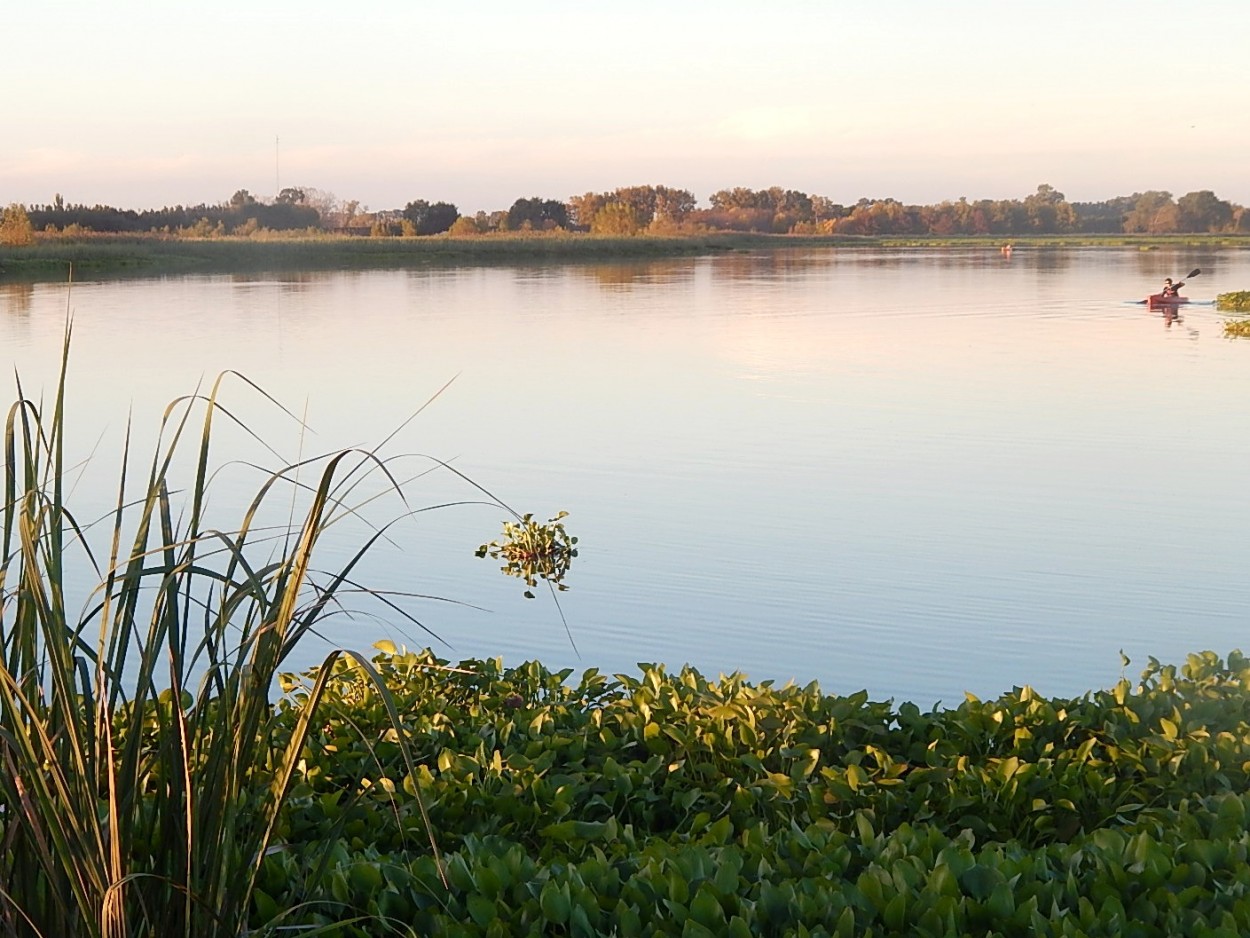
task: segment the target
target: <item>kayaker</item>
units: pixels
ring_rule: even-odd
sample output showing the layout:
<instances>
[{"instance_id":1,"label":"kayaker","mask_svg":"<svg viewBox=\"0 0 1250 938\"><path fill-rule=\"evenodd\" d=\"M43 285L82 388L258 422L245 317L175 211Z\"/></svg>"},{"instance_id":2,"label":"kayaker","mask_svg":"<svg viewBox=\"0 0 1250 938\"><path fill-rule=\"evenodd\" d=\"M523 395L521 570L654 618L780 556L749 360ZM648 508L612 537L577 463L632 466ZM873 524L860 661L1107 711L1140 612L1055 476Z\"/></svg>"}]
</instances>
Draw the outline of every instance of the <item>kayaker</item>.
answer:
<instances>
[{"instance_id":1,"label":"kayaker","mask_svg":"<svg viewBox=\"0 0 1250 938\"><path fill-rule=\"evenodd\" d=\"M1164 285L1161 291L1161 296L1168 297L1173 297L1177 295L1178 291L1178 287L1174 285L1172 280L1170 277L1165 279Z\"/></svg>"}]
</instances>

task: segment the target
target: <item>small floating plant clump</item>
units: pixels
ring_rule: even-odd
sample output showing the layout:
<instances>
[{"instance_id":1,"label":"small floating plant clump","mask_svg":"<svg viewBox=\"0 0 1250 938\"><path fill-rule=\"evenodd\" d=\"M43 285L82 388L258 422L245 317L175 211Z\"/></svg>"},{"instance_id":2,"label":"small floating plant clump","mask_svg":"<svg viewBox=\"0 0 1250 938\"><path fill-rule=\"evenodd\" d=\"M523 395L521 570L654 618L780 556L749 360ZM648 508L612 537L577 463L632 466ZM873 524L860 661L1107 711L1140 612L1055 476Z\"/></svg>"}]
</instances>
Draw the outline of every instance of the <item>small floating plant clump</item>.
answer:
<instances>
[{"instance_id":1,"label":"small floating plant clump","mask_svg":"<svg viewBox=\"0 0 1250 938\"><path fill-rule=\"evenodd\" d=\"M1250 312L1250 290L1218 294L1215 300L1215 307L1219 310L1229 312Z\"/></svg>"},{"instance_id":2,"label":"small floating plant clump","mask_svg":"<svg viewBox=\"0 0 1250 938\"><path fill-rule=\"evenodd\" d=\"M1250 291L1237 291L1219 294L1216 298L1215 303L1216 309L1224 312L1250 313ZM1237 337L1250 337L1250 320L1234 320L1224 323L1224 332L1226 336Z\"/></svg>"},{"instance_id":3,"label":"small floating plant clump","mask_svg":"<svg viewBox=\"0 0 1250 938\"><path fill-rule=\"evenodd\" d=\"M481 545L475 552L476 556L503 560L502 573L522 579L528 587L523 593L526 598L534 598L533 590L539 578L548 581L556 590L565 591L568 587L563 582L573 558L577 556L577 537L568 534L562 522L569 512L561 511L546 522L535 521L532 514L526 513L516 522L503 522L503 538Z\"/></svg>"}]
</instances>

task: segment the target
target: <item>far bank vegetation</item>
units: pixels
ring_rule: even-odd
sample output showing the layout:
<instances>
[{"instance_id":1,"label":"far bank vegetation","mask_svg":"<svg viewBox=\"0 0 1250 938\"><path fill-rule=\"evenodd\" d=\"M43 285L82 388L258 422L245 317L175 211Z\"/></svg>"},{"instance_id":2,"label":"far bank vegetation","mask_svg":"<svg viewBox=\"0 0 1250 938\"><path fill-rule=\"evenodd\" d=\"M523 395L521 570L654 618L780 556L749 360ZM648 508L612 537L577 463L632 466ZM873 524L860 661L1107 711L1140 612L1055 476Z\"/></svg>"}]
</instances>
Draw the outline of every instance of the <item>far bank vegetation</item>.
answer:
<instances>
[{"instance_id":1,"label":"far bank vegetation","mask_svg":"<svg viewBox=\"0 0 1250 938\"><path fill-rule=\"evenodd\" d=\"M416 198L401 208L377 210L311 187L287 187L268 200L240 188L226 202L141 210L67 203L59 193L49 205L10 205L0 217L0 245L21 245L44 239L79 239L95 235L140 235L183 239L328 237L480 237L502 233L576 233L609 237L702 235L716 232L871 237L1019 237L1043 235L1117 235L1250 234L1250 212L1244 207L1222 199L1208 189L1175 197L1168 191L1139 192L1098 202L1071 202L1056 188L1044 183L1023 199L948 200L930 205L906 204L893 198L861 198L853 204L841 204L827 197L776 186L758 190L741 187L718 190L704 204L689 190L661 185L637 185L555 199L537 196L518 198L506 209L465 214L453 203Z\"/></svg>"}]
</instances>

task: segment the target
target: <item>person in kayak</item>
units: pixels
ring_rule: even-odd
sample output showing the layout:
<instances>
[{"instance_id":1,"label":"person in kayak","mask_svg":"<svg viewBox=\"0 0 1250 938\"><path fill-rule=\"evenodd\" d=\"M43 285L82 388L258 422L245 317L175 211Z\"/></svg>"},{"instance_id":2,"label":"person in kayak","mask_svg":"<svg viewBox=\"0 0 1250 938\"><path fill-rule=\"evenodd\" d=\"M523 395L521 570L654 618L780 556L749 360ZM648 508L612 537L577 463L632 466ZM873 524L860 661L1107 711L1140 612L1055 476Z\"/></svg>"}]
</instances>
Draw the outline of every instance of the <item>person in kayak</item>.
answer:
<instances>
[{"instance_id":1,"label":"person in kayak","mask_svg":"<svg viewBox=\"0 0 1250 938\"><path fill-rule=\"evenodd\" d=\"M1170 278L1166 278L1160 295L1164 297L1174 297L1178 295L1179 285L1174 285L1172 279Z\"/></svg>"}]
</instances>

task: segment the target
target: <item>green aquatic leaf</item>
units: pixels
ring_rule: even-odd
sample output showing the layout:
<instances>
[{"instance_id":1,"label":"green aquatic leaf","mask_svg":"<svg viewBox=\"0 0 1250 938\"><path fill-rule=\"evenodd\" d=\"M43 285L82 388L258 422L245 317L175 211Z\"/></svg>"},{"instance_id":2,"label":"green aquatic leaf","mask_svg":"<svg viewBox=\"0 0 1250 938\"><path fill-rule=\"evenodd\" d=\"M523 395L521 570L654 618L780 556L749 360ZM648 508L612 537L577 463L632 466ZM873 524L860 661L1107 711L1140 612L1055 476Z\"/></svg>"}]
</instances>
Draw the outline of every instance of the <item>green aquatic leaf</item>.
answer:
<instances>
[{"instance_id":1,"label":"green aquatic leaf","mask_svg":"<svg viewBox=\"0 0 1250 938\"><path fill-rule=\"evenodd\" d=\"M981 863L976 863L959 877L960 884L967 894L980 901L984 901L990 897L996 887L1004 882L1004 877L998 870Z\"/></svg>"},{"instance_id":2,"label":"green aquatic leaf","mask_svg":"<svg viewBox=\"0 0 1250 938\"><path fill-rule=\"evenodd\" d=\"M465 902L470 916L479 927L485 928L496 919L496 901L476 893L470 895Z\"/></svg>"},{"instance_id":3,"label":"green aquatic leaf","mask_svg":"<svg viewBox=\"0 0 1250 938\"><path fill-rule=\"evenodd\" d=\"M541 889L539 898L541 910L548 920L559 925L565 924L568 920L571 908L571 901L568 883L557 884L554 880L548 880Z\"/></svg>"}]
</instances>

